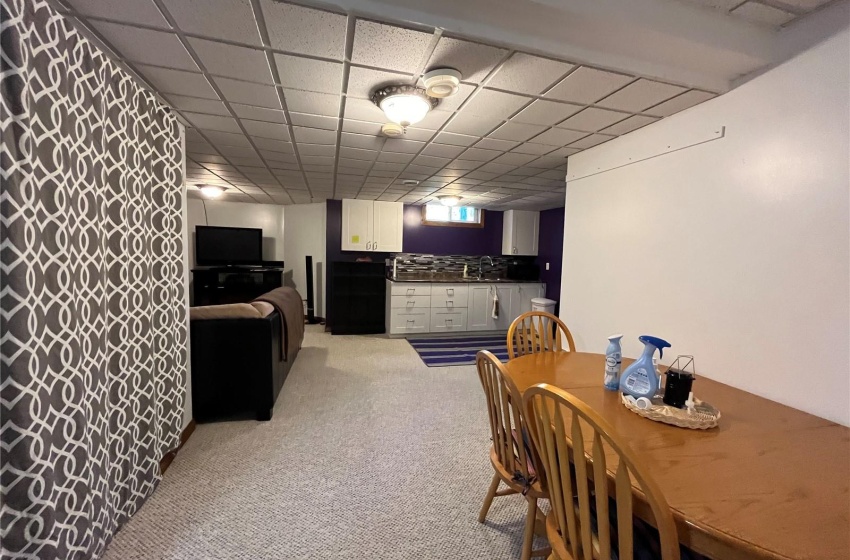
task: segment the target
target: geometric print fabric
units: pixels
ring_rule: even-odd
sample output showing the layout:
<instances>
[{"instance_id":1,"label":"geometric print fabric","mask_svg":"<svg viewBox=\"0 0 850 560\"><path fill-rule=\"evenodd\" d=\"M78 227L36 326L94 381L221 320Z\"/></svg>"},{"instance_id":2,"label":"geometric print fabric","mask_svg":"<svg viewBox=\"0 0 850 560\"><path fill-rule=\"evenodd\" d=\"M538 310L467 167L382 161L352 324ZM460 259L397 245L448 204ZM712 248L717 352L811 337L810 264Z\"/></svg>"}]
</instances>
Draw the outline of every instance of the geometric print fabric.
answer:
<instances>
[{"instance_id":1,"label":"geometric print fabric","mask_svg":"<svg viewBox=\"0 0 850 560\"><path fill-rule=\"evenodd\" d=\"M83 559L100 557L116 530L136 512L159 483L159 460L179 443L185 396L187 334L183 258L183 150L180 127L174 116L43 0L0 0L0 255L0 539L1 558Z\"/></svg>"}]
</instances>

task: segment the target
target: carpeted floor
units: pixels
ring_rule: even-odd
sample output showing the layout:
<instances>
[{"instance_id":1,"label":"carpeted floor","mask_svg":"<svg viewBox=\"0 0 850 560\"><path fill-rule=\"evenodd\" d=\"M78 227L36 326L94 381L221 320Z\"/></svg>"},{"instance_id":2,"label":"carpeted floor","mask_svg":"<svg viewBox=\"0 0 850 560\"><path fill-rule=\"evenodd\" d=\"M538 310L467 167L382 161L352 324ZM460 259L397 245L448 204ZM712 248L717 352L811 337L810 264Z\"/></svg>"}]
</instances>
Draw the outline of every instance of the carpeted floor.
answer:
<instances>
[{"instance_id":1,"label":"carpeted floor","mask_svg":"<svg viewBox=\"0 0 850 560\"><path fill-rule=\"evenodd\" d=\"M477 515L493 472L488 459L489 435L483 396L474 366L427 368L406 341L378 337L330 336L316 326L308 327L305 344L277 402L273 419L267 423L248 421L199 425L164 477L159 489L116 537L104 557L108 560L171 559L199 560L378 559L504 559L519 558L525 503L521 496L496 498L485 526L477 523Z\"/></svg>"}]
</instances>

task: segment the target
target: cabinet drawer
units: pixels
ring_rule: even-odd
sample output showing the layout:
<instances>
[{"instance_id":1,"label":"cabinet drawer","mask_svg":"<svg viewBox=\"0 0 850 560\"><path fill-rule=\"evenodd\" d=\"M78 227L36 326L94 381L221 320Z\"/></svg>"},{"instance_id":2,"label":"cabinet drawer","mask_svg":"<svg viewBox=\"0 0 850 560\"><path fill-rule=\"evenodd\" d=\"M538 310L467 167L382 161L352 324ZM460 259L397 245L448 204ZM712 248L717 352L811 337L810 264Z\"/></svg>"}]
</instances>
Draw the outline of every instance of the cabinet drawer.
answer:
<instances>
[{"instance_id":1,"label":"cabinet drawer","mask_svg":"<svg viewBox=\"0 0 850 560\"><path fill-rule=\"evenodd\" d=\"M463 308L453 308L439 307L437 308L431 308L431 332L452 331L467 331L467 309Z\"/></svg>"},{"instance_id":2,"label":"cabinet drawer","mask_svg":"<svg viewBox=\"0 0 850 560\"><path fill-rule=\"evenodd\" d=\"M413 296L393 295L391 298L391 309L406 309L410 310L415 309L425 309L429 308L431 304L431 300L430 296L417 295Z\"/></svg>"},{"instance_id":3,"label":"cabinet drawer","mask_svg":"<svg viewBox=\"0 0 850 560\"><path fill-rule=\"evenodd\" d=\"M468 307L468 285L440 284L432 284L431 289L431 305L434 307L445 307L464 308Z\"/></svg>"},{"instance_id":4,"label":"cabinet drawer","mask_svg":"<svg viewBox=\"0 0 850 560\"><path fill-rule=\"evenodd\" d=\"M405 283L391 282L390 291L391 295L396 296L430 296L431 283Z\"/></svg>"},{"instance_id":5,"label":"cabinet drawer","mask_svg":"<svg viewBox=\"0 0 850 560\"><path fill-rule=\"evenodd\" d=\"M423 309L411 312L404 309L392 309L390 316L390 334L417 333L425 333L429 332L430 315L428 309Z\"/></svg>"}]
</instances>

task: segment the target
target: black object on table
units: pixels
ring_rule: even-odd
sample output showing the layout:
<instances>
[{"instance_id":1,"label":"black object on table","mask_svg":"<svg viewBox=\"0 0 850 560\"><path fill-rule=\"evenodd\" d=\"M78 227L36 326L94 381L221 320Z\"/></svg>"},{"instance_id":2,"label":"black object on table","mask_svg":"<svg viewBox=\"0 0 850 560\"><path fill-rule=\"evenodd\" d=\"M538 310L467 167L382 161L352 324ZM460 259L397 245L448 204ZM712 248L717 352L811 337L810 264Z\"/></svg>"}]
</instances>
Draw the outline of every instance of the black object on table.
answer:
<instances>
[{"instance_id":1,"label":"black object on table","mask_svg":"<svg viewBox=\"0 0 850 560\"><path fill-rule=\"evenodd\" d=\"M330 326L332 334L379 334L385 332L386 278L385 263L332 262L331 267L331 283L329 287L333 304Z\"/></svg>"},{"instance_id":2,"label":"black object on table","mask_svg":"<svg viewBox=\"0 0 850 560\"><path fill-rule=\"evenodd\" d=\"M257 297L282 286L282 268L259 268L226 267L222 268L196 268L192 270L193 280L193 306L217 305L232 303L248 303Z\"/></svg>"}]
</instances>

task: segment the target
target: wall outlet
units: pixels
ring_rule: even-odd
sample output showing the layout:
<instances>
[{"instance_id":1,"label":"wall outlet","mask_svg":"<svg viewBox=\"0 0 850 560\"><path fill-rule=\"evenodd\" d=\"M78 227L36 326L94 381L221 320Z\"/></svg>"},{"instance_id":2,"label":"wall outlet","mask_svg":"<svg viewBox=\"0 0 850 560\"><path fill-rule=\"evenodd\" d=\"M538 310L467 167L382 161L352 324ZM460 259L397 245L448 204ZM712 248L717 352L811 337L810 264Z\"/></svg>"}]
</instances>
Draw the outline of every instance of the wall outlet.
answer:
<instances>
[{"instance_id":1,"label":"wall outlet","mask_svg":"<svg viewBox=\"0 0 850 560\"><path fill-rule=\"evenodd\" d=\"M550 270L550 264L551 263L547 262L545 264L545 270L548 271Z\"/></svg>"}]
</instances>

